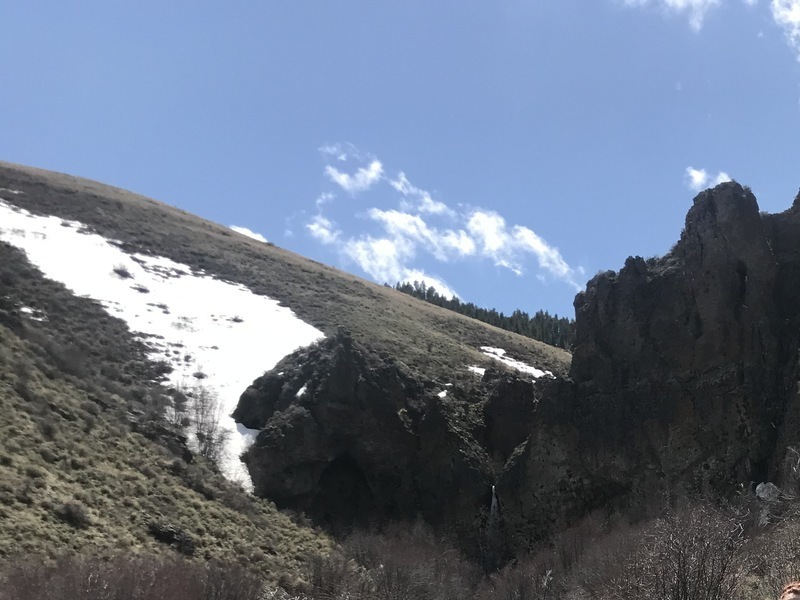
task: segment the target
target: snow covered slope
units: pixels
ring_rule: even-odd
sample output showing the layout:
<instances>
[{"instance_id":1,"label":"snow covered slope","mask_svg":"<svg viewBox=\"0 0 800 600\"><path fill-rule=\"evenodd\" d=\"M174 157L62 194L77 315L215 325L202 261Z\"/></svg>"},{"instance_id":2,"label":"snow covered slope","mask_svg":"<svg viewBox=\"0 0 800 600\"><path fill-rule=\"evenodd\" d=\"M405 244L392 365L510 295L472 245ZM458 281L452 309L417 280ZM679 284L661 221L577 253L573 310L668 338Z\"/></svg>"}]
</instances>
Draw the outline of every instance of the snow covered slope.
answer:
<instances>
[{"instance_id":1,"label":"snow covered slope","mask_svg":"<svg viewBox=\"0 0 800 600\"><path fill-rule=\"evenodd\" d=\"M163 257L124 253L113 241L89 232L80 222L37 216L9 204L0 197L0 239L24 250L30 261L48 277L61 282L77 294L98 300L111 314L124 320L149 345L153 359L166 361L174 368L169 378L172 385L190 387L199 383L217 395L223 407L222 425L231 433L221 468L227 477L251 488L248 472L238 458L256 433L239 426L228 416L236 406L239 396L255 378L274 366L285 355L322 337L322 333L298 318L289 310L268 297L256 295L244 286L225 282Z\"/></svg>"}]
</instances>

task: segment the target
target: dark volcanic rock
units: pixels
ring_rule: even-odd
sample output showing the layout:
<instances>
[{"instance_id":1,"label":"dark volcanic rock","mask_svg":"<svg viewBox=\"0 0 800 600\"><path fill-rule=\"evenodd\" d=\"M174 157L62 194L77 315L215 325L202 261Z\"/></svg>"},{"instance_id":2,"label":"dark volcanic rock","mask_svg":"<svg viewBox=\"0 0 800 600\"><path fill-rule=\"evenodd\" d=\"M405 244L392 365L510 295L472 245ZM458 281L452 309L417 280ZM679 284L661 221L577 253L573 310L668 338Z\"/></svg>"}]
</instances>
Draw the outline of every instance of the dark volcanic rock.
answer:
<instances>
[{"instance_id":1,"label":"dark volcanic rock","mask_svg":"<svg viewBox=\"0 0 800 600\"><path fill-rule=\"evenodd\" d=\"M630 492L651 493L680 486L725 492L740 483L767 479L786 408L795 391L797 357L796 327L787 327L787 315L796 320L798 293L779 280L786 254L777 252L773 239L799 240L800 228L789 218L777 220L766 229L751 191L733 182L699 194L686 218L686 228L673 250L662 259L629 258L621 271L598 274L575 299L577 335L570 380L557 383L538 403L532 435L501 477L498 489L506 501L506 517L523 538L536 538L595 508L623 498Z\"/></svg>"},{"instance_id":2,"label":"dark volcanic rock","mask_svg":"<svg viewBox=\"0 0 800 600\"><path fill-rule=\"evenodd\" d=\"M261 429L256 441L244 456L258 494L271 498L276 504L305 511L317 521L334 526L345 526L420 516L432 523L442 525L474 520L493 481L489 460L470 432L469 404L438 397L400 366L368 352L343 331L317 344L287 357L270 372L255 381L242 396L233 417L247 427Z\"/></svg>"},{"instance_id":3,"label":"dark volcanic rock","mask_svg":"<svg viewBox=\"0 0 800 600\"><path fill-rule=\"evenodd\" d=\"M726 183L696 196L680 240L663 259L628 258L621 271L598 274L576 298L576 339L570 378L527 381L499 372L487 374L479 389L484 397L472 402L451 400L475 396L453 389L447 400L436 397L433 384L415 379L401 367L371 355L343 334L291 357L259 380L243 395L235 416L247 426L263 429L246 458L258 492L282 505L302 508L321 520L352 523L422 514L429 522L473 529L490 502L493 467L505 534L519 548L566 526L596 507L629 507L644 498L686 488L701 492L727 493L741 485L775 479L788 491L797 491L779 477L794 467L785 460L788 445L800 446L800 399L797 394L800 267L800 200L782 215L761 215L752 192L735 183Z\"/></svg>"}]
</instances>

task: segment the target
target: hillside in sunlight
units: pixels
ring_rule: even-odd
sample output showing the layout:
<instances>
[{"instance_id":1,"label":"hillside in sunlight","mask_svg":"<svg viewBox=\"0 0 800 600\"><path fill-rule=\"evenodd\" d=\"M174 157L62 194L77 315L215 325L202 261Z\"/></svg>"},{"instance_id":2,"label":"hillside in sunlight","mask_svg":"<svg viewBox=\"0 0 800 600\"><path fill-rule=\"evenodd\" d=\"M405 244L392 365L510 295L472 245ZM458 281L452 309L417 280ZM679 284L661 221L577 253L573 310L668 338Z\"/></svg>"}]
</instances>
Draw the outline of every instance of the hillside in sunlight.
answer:
<instances>
[{"instance_id":1,"label":"hillside in sunlight","mask_svg":"<svg viewBox=\"0 0 800 600\"><path fill-rule=\"evenodd\" d=\"M335 332L345 331L377 357L395 362L405 373L447 386L475 387L488 368L566 375L570 356L562 350L484 324L250 238L167 205L111 187L65 175L2 163L0 169L0 478L0 559L46 561L70 554L107 560L124 553L211 560L238 566L272 582L308 579L310 565L333 546L329 537L304 518L245 492L252 485L239 455L258 434L229 418L245 388L289 353ZM197 398L210 396L222 449L207 455L195 427Z\"/></svg>"},{"instance_id":2,"label":"hillside in sunlight","mask_svg":"<svg viewBox=\"0 0 800 600\"><path fill-rule=\"evenodd\" d=\"M798 287L800 279L800 197L782 214L763 213L750 189L730 181L696 195L677 244L663 257L629 257L619 271L599 272L576 297L573 353L512 333L399 291L371 283L148 198L82 179L3 163L0 167L0 600L52 599L197 600L432 598L605 598L620 600L653 597L755 600L774 596L797 570L800 485ZM674 581L685 581L689 593L672 595Z\"/></svg>"}]
</instances>

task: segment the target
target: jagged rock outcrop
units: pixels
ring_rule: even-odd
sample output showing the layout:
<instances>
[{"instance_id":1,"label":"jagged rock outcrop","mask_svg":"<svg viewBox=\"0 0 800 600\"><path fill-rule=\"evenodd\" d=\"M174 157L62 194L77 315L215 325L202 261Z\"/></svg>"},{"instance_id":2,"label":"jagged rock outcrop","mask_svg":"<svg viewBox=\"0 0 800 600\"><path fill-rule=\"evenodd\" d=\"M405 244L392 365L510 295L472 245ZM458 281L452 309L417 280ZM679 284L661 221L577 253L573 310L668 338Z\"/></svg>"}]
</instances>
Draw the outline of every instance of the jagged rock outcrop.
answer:
<instances>
[{"instance_id":1,"label":"jagged rock outcrop","mask_svg":"<svg viewBox=\"0 0 800 600\"><path fill-rule=\"evenodd\" d=\"M765 228L752 192L733 182L699 194L687 215L685 229L677 245L662 259L629 258L620 272L598 274L575 299L577 336L570 381L559 382L539 403L532 435L501 477L498 488L506 501L506 516L525 539L536 538L594 508L625 497L633 490L642 495L685 485L700 491L729 491L738 484L765 480L774 470L779 434L788 406L793 402L797 377L797 335L785 306L800 310L797 289L781 280L786 253L777 251L773 239L798 240L800 231L794 219L777 219Z\"/></svg>"},{"instance_id":2,"label":"jagged rock outcrop","mask_svg":"<svg viewBox=\"0 0 800 600\"><path fill-rule=\"evenodd\" d=\"M286 358L271 371L254 382L242 396L233 417L247 427L262 430L244 457L258 494L271 498L276 504L302 510L319 522L337 527L421 516L433 524L453 526L471 519L494 480L488 458L471 433L468 403L437 397L432 384L413 378L403 367L369 352L342 331Z\"/></svg>"},{"instance_id":3,"label":"jagged rock outcrop","mask_svg":"<svg viewBox=\"0 0 800 600\"><path fill-rule=\"evenodd\" d=\"M417 379L393 362L377 358L341 333L293 356L254 383L243 396L235 416L242 424L262 430L245 458L259 493L323 520L348 523L420 515L433 523L473 527L489 509L494 476L505 538L517 549L543 538L597 507L624 506L647 496L683 488L703 492L728 493L742 484L773 480L789 491L786 476L798 478L800 449L787 463L786 448L800 441L800 400L797 394L800 303L800 202L781 215L761 215L753 193L732 181L696 196L679 241L664 258L629 257L621 271L598 274L576 298L576 340L570 377L525 381L503 372L486 373L478 400L458 401L459 390L452 388L446 399L436 397L434 384Z\"/></svg>"}]
</instances>

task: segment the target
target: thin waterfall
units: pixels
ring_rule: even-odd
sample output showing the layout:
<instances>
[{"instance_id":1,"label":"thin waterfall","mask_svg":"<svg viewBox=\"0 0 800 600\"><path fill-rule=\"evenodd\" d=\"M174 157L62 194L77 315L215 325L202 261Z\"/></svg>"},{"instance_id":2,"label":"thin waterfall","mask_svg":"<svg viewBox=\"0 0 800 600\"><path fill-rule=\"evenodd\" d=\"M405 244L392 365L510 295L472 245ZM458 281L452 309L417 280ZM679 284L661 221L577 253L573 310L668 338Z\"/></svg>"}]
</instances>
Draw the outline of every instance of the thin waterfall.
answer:
<instances>
[{"instance_id":1,"label":"thin waterfall","mask_svg":"<svg viewBox=\"0 0 800 600\"><path fill-rule=\"evenodd\" d=\"M486 528L485 548L483 557L484 567L487 572L495 571L500 565L502 545L502 537L500 515L500 507L495 485L492 485L492 494L490 508Z\"/></svg>"},{"instance_id":2,"label":"thin waterfall","mask_svg":"<svg viewBox=\"0 0 800 600\"><path fill-rule=\"evenodd\" d=\"M488 523L488 527L490 534L499 529L499 504L495 485L492 485L492 495L489 516Z\"/></svg>"}]
</instances>

